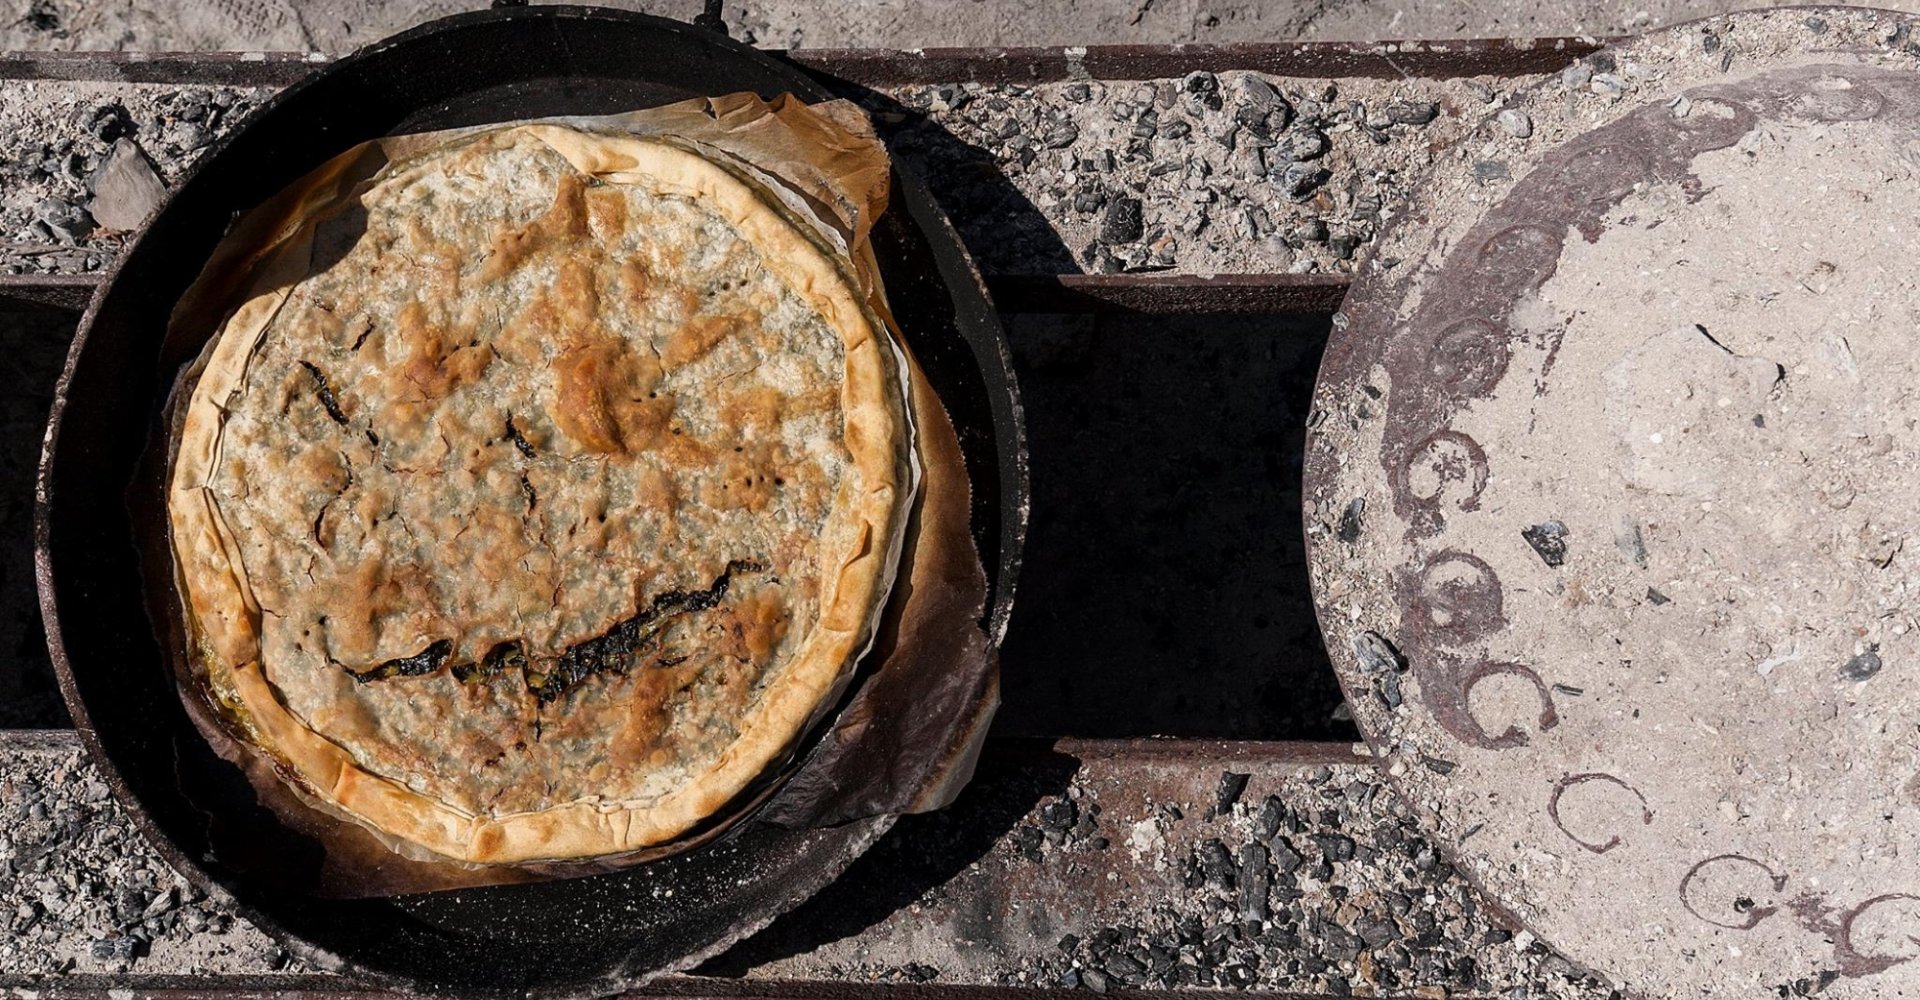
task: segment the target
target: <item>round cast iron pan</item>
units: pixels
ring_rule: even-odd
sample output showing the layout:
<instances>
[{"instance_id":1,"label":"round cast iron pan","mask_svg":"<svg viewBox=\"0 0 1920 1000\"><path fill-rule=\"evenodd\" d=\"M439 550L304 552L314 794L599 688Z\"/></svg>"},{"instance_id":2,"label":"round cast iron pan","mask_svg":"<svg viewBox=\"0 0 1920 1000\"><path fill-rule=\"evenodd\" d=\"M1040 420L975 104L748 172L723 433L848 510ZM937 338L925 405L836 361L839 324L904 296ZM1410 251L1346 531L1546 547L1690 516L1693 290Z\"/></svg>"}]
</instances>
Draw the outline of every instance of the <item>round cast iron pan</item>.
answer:
<instances>
[{"instance_id":1,"label":"round cast iron pan","mask_svg":"<svg viewBox=\"0 0 1920 1000\"><path fill-rule=\"evenodd\" d=\"M82 738L133 816L174 867L312 961L391 985L441 991L558 994L608 993L717 953L825 886L891 824L878 818L830 829L793 831L750 822L722 842L617 873L563 881L370 900L321 899L270 889L239 875L210 852L209 821L182 792L185 776L239 772L213 757L185 714L144 601L133 516L125 497L185 356L160 356L169 313L234 218L342 149L379 136L560 114L604 114L744 90L822 100L834 95L790 64L703 29L637 14L576 6L486 10L433 22L362 50L281 93L206 156L120 263L83 318L53 405L37 496L36 569L53 661ZM1016 390L997 316L962 245L920 182L896 172L890 209L873 232L891 306L911 346L954 420L973 487L973 529L991 585L985 628L997 638L1010 606L1027 508L1024 453Z\"/></svg>"}]
</instances>

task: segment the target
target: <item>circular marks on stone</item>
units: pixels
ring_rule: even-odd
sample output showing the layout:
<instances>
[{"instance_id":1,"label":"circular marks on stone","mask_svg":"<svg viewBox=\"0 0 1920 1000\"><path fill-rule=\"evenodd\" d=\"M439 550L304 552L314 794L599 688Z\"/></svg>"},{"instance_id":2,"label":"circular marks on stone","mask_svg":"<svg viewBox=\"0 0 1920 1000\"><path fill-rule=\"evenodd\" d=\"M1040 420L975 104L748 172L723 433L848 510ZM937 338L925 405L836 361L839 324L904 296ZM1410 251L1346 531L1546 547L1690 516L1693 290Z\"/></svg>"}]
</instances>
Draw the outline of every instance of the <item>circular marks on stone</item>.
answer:
<instances>
[{"instance_id":1,"label":"circular marks on stone","mask_svg":"<svg viewBox=\"0 0 1920 1000\"><path fill-rule=\"evenodd\" d=\"M1410 448L1401 466L1395 489L1397 497L1415 512L1417 529L1430 531L1439 529L1447 510L1470 511L1475 509L1486 486L1489 471L1485 451L1472 436L1453 430L1441 430L1428 435Z\"/></svg>"},{"instance_id":2,"label":"circular marks on stone","mask_svg":"<svg viewBox=\"0 0 1920 1000\"><path fill-rule=\"evenodd\" d=\"M1879 116L1886 107L1886 98L1872 86L1838 75L1823 75L1809 82L1805 91L1789 102L1790 113L1797 117L1824 122L1841 122L1862 121Z\"/></svg>"},{"instance_id":3,"label":"circular marks on stone","mask_svg":"<svg viewBox=\"0 0 1920 1000\"><path fill-rule=\"evenodd\" d=\"M1484 319L1469 318L1456 321L1443 328L1429 349L1427 369L1435 386L1456 401L1489 395L1505 374L1511 354L1504 331Z\"/></svg>"},{"instance_id":4,"label":"circular marks on stone","mask_svg":"<svg viewBox=\"0 0 1920 1000\"><path fill-rule=\"evenodd\" d=\"M1495 283L1518 289L1535 289L1551 275L1564 239L1564 231L1536 223L1520 223L1500 228L1482 242L1477 253L1482 270L1492 276Z\"/></svg>"},{"instance_id":5,"label":"circular marks on stone","mask_svg":"<svg viewBox=\"0 0 1920 1000\"><path fill-rule=\"evenodd\" d=\"M1469 671L1461 686L1461 697L1472 725L1472 732L1465 736L1468 742L1483 749L1507 749L1526 745L1530 740L1530 734L1520 726L1524 723L1543 733L1558 725L1559 717L1548 688L1533 669L1518 663L1481 663Z\"/></svg>"},{"instance_id":6,"label":"circular marks on stone","mask_svg":"<svg viewBox=\"0 0 1920 1000\"><path fill-rule=\"evenodd\" d=\"M1557 198L1566 206L1582 213L1604 212L1652 176L1652 162L1641 147L1624 139L1585 146L1572 152L1560 165Z\"/></svg>"},{"instance_id":7,"label":"circular marks on stone","mask_svg":"<svg viewBox=\"0 0 1920 1000\"><path fill-rule=\"evenodd\" d=\"M1640 791L1614 775L1595 772L1567 776L1554 784L1547 806L1549 816L1556 826L1574 842L1595 854L1603 854L1624 844L1623 833L1636 825L1645 826L1653 824L1654 814Z\"/></svg>"},{"instance_id":8,"label":"circular marks on stone","mask_svg":"<svg viewBox=\"0 0 1920 1000\"><path fill-rule=\"evenodd\" d=\"M1460 658L1442 654L1411 661L1410 667L1420 686L1420 696L1432 719L1460 743L1481 750L1506 750L1529 745L1533 731L1545 733L1560 723L1551 694L1533 669L1519 664Z\"/></svg>"},{"instance_id":9,"label":"circular marks on stone","mask_svg":"<svg viewBox=\"0 0 1920 1000\"><path fill-rule=\"evenodd\" d=\"M1920 70L1835 17L1819 48L1790 44L1805 13L1716 16L1713 33L1738 57L1729 71L1699 57L1699 28L1634 41L1615 63L1653 67L1613 103L1548 84L1511 100L1537 122L1532 140L1499 150L1514 180L1503 186L1473 176L1482 148L1443 150L1412 204L1381 233L1381 252L1407 264L1358 274L1332 337L1314 406L1328 417L1308 434L1309 560L1333 657L1358 724L1431 835L1485 891L1571 960L1605 973L1629 996L1756 996L1820 977L1823 1000L1920 998L1920 784L1911 742L1920 641L1861 610L1901 605L1893 587L1920 568L1911 546L1887 559L1885 539L1920 535L1920 479L1898 450L1899 429L1920 418L1920 398L1902 395L1920 373L1908 336L1920 293L1892 263L1920 254L1920 232L1898 223L1920 215ZM1391 635L1404 659L1404 699L1373 696L1384 656L1355 653L1356 635ZM1537 553L1522 532L1551 520L1594 543ZM1355 543L1334 531L1353 496L1382 497ZM1846 482L1851 505L1828 506L1818 484ZM1867 665L1834 683L1850 656Z\"/></svg>"},{"instance_id":10,"label":"circular marks on stone","mask_svg":"<svg viewBox=\"0 0 1920 1000\"><path fill-rule=\"evenodd\" d=\"M1710 86L1686 91L1688 113L1684 116L1675 115L1670 108L1658 104L1640 112L1647 120L1659 122L1681 134L1690 152L1696 154L1732 145L1752 130L1757 122L1757 116L1742 98L1734 96L1731 90L1723 86Z\"/></svg>"},{"instance_id":11,"label":"circular marks on stone","mask_svg":"<svg viewBox=\"0 0 1920 1000\"><path fill-rule=\"evenodd\" d=\"M1499 578L1484 560L1463 551L1445 550L1431 557L1415 581L1407 601L1409 622L1414 633L1437 645L1460 647L1480 640L1506 625L1503 609L1503 592Z\"/></svg>"},{"instance_id":12,"label":"circular marks on stone","mask_svg":"<svg viewBox=\"0 0 1920 1000\"><path fill-rule=\"evenodd\" d=\"M1779 896L1789 879L1762 862L1740 854L1728 853L1710 857L1695 864L1680 881L1679 892L1683 907L1696 918L1719 927L1735 930L1751 930L1780 909Z\"/></svg>"},{"instance_id":13,"label":"circular marks on stone","mask_svg":"<svg viewBox=\"0 0 1920 1000\"><path fill-rule=\"evenodd\" d=\"M1920 957L1920 896L1906 893L1888 893L1867 900L1845 914L1841 920L1836 948L1843 962L1854 964L1854 975L1875 974Z\"/></svg>"}]
</instances>

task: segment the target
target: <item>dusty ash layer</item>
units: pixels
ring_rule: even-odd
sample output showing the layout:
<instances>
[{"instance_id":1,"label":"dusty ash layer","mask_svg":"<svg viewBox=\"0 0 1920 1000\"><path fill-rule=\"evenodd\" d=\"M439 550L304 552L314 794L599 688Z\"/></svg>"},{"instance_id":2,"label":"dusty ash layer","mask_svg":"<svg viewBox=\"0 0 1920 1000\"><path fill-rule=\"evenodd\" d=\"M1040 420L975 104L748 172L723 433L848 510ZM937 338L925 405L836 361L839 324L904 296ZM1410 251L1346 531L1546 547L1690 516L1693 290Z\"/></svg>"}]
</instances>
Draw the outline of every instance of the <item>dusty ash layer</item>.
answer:
<instances>
[{"instance_id":1,"label":"dusty ash layer","mask_svg":"<svg viewBox=\"0 0 1920 1000\"><path fill-rule=\"evenodd\" d=\"M290 710L370 770L476 813L532 810L593 795L646 800L715 761L758 695L805 637L818 610L815 539L847 468L838 395L844 364L839 336L760 265L758 252L715 215L690 201L589 181L537 139L495 137L426 156L391 175L318 233L315 267L262 337L228 418L213 486L263 610L263 662ZM724 582L722 599L674 603L671 596L712 592ZM598 650L594 671L576 670L582 647ZM356 681L354 673L407 671L419 674ZM675 611L632 627L663 602Z\"/></svg>"}]
</instances>

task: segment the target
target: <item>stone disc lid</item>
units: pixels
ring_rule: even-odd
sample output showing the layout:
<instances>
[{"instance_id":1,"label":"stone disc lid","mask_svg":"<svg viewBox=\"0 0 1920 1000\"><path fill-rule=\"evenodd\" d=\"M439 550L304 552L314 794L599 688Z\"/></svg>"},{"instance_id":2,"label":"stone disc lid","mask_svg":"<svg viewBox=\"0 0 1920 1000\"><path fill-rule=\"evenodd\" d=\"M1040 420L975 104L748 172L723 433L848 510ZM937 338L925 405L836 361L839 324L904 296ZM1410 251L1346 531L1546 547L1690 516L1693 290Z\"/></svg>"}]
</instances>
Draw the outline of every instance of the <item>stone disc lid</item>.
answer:
<instances>
[{"instance_id":1,"label":"stone disc lid","mask_svg":"<svg viewBox=\"0 0 1920 1000\"><path fill-rule=\"evenodd\" d=\"M1806 8L1719 17L1630 41L1483 111L1487 121L1443 156L1348 297L1323 363L1309 443L1307 525L1320 621L1356 719L1390 776L1458 866L1528 930L1637 997L1920 997L1920 509L1920 36L1898 14Z\"/></svg>"}]
</instances>

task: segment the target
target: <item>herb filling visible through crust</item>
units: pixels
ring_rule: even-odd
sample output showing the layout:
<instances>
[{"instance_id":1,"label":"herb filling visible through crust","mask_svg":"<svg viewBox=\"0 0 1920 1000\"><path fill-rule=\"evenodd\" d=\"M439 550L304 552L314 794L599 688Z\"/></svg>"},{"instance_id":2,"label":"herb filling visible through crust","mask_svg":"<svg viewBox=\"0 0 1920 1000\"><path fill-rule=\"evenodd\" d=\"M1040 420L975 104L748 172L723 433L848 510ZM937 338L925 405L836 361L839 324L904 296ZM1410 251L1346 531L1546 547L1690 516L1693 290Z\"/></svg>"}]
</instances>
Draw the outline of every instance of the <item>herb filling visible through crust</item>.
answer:
<instances>
[{"instance_id":1,"label":"herb filling visible through crust","mask_svg":"<svg viewBox=\"0 0 1920 1000\"><path fill-rule=\"evenodd\" d=\"M756 738L753 752L768 758L862 645L885 586L857 574L898 535L906 435L892 359L834 270L796 271L812 244L768 243L785 221L756 221L672 188L677 176L732 190L663 150L660 185L578 168L580 141L522 128L496 132L392 166L313 228L312 264L242 344L244 308L221 334L192 398L174 483L174 528L199 660L218 699L321 795L368 822L457 857L552 856L644 846L688 822L743 784L738 744L770 712L785 730ZM504 847L483 830L490 819L570 809L590 831L523 845L503 826ZM380 795L442 818L389 820L302 752L386 782ZM648 834L607 812L656 805L675 816ZM311 750L295 730L253 726L263 707L327 741Z\"/></svg>"}]
</instances>

